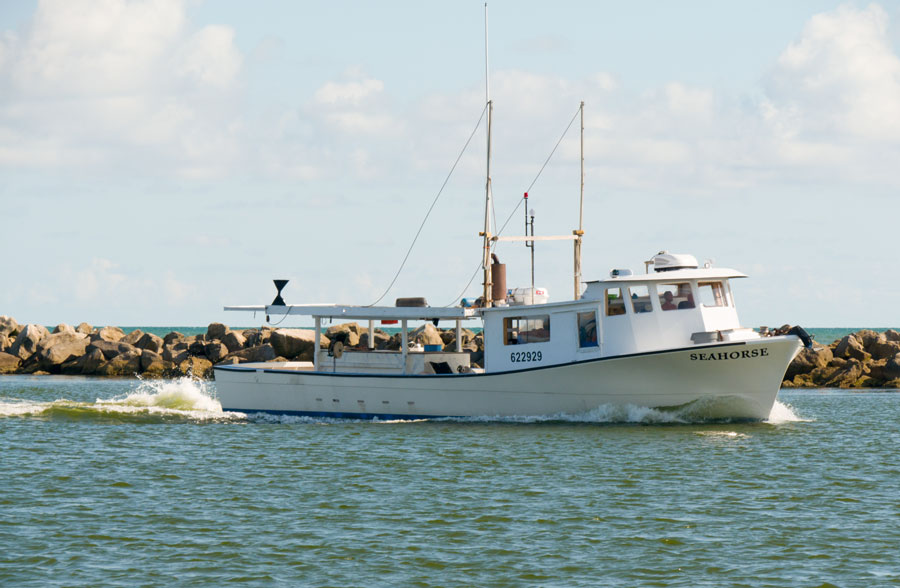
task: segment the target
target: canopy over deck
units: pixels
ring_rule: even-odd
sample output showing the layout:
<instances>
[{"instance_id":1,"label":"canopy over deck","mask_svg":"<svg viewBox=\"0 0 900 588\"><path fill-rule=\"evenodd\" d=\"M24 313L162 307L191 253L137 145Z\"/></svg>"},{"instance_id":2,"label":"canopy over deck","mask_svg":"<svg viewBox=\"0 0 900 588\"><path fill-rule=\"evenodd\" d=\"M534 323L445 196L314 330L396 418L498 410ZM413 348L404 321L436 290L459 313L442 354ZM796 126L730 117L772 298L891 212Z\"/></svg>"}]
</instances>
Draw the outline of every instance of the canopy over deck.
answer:
<instances>
[{"instance_id":1,"label":"canopy over deck","mask_svg":"<svg viewBox=\"0 0 900 588\"><path fill-rule=\"evenodd\" d=\"M269 305L247 306L225 306L224 311L264 312L271 315L286 315L309 316L320 318L377 319L434 320L432 319L468 320L480 318L477 313L478 309L457 307L425 307L359 306L332 304L316 304L312 305Z\"/></svg>"}]
</instances>

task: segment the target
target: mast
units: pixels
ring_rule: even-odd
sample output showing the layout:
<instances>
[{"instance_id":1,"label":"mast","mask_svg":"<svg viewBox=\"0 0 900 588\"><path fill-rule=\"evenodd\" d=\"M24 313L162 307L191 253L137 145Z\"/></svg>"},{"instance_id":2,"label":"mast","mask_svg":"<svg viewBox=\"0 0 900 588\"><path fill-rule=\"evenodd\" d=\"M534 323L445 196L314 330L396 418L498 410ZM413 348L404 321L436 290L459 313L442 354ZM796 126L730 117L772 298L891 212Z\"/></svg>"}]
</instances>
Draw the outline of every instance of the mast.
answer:
<instances>
[{"instance_id":1,"label":"mast","mask_svg":"<svg viewBox=\"0 0 900 588\"><path fill-rule=\"evenodd\" d=\"M485 2L485 69L486 73L485 82L486 102L488 110L487 123L486 158L485 211L485 218L484 231L480 234L484 237L483 248L483 268L484 274L483 307L492 307L492 283L490 249L491 245L491 179L490 171L491 155L492 101L490 97L488 49L488 15L487 2Z\"/></svg>"},{"instance_id":2,"label":"mast","mask_svg":"<svg viewBox=\"0 0 900 588\"><path fill-rule=\"evenodd\" d=\"M581 129L580 146L580 191L579 214L579 221L578 230L573 232L575 236L574 245L574 299L577 300L580 296L580 286L582 279L582 239L584 234L583 227L584 175L584 102L580 102L580 125Z\"/></svg>"}]
</instances>

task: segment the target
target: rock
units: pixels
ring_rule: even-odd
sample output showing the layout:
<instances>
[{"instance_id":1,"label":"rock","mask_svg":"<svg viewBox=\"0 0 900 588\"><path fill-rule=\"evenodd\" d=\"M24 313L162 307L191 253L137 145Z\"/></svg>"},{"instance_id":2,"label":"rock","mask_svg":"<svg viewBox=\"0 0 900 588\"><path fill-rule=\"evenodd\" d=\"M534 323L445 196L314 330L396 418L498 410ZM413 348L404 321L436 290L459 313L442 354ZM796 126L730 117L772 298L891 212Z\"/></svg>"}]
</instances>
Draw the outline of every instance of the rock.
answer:
<instances>
[{"instance_id":1,"label":"rock","mask_svg":"<svg viewBox=\"0 0 900 588\"><path fill-rule=\"evenodd\" d=\"M879 333L869 329L864 329L854 333L855 338L860 342L865 350L868 351L873 342L877 340Z\"/></svg>"},{"instance_id":2,"label":"rock","mask_svg":"<svg viewBox=\"0 0 900 588\"><path fill-rule=\"evenodd\" d=\"M117 327L108 326L99 329L91 335L92 342L93 341L101 340L111 342L118 342L125 336L123 330Z\"/></svg>"},{"instance_id":3,"label":"rock","mask_svg":"<svg viewBox=\"0 0 900 588\"><path fill-rule=\"evenodd\" d=\"M882 369L882 377L885 382L900 378L900 352L891 358L886 360L883 368Z\"/></svg>"},{"instance_id":4,"label":"rock","mask_svg":"<svg viewBox=\"0 0 900 588\"><path fill-rule=\"evenodd\" d=\"M175 372L181 375L199 378L205 378L212 375L212 363L208 360L204 358L194 357L190 357L175 366Z\"/></svg>"},{"instance_id":5,"label":"rock","mask_svg":"<svg viewBox=\"0 0 900 588\"><path fill-rule=\"evenodd\" d=\"M113 376L127 376L139 374L141 366L141 351L133 347L130 351L119 354L101 365L96 372L100 375Z\"/></svg>"},{"instance_id":6,"label":"rock","mask_svg":"<svg viewBox=\"0 0 900 588\"><path fill-rule=\"evenodd\" d=\"M23 360L27 359L37 351L38 345L41 340L50 335L46 328L40 325L29 324L22 328L13 344L9 349L8 353L16 356Z\"/></svg>"},{"instance_id":7,"label":"rock","mask_svg":"<svg viewBox=\"0 0 900 588\"><path fill-rule=\"evenodd\" d=\"M12 337L18 334L20 328L17 322L11 317L4 315L0 316L0 338L5 337Z\"/></svg>"},{"instance_id":8,"label":"rock","mask_svg":"<svg viewBox=\"0 0 900 588\"><path fill-rule=\"evenodd\" d=\"M139 329L135 329L126 335L121 339L122 342L134 345L143 337L145 333Z\"/></svg>"},{"instance_id":9,"label":"rock","mask_svg":"<svg viewBox=\"0 0 900 588\"><path fill-rule=\"evenodd\" d=\"M278 329L271 334L270 343L277 355L292 359L302 355L307 355L312 357L313 350L315 343L315 331L302 329ZM328 347L329 340L325 335L321 336L320 346Z\"/></svg>"},{"instance_id":10,"label":"rock","mask_svg":"<svg viewBox=\"0 0 900 588\"><path fill-rule=\"evenodd\" d=\"M134 345L137 349L148 350L158 354L164 349L164 340L160 337L151 333L145 333Z\"/></svg>"},{"instance_id":11,"label":"rock","mask_svg":"<svg viewBox=\"0 0 900 588\"><path fill-rule=\"evenodd\" d=\"M380 349L390 341L391 337L386 333L376 329L373 337L376 349ZM368 348L368 332L364 332L360 337L359 345L364 348ZM328 340L325 336L322 338Z\"/></svg>"},{"instance_id":12,"label":"rock","mask_svg":"<svg viewBox=\"0 0 900 588\"><path fill-rule=\"evenodd\" d=\"M883 333L888 342L900 342L900 333L892 329L888 329Z\"/></svg>"},{"instance_id":13,"label":"rock","mask_svg":"<svg viewBox=\"0 0 900 588\"><path fill-rule=\"evenodd\" d=\"M220 323L212 323L208 325L206 337L207 341L222 340L226 334L230 332L230 329L226 326Z\"/></svg>"},{"instance_id":14,"label":"rock","mask_svg":"<svg viewBox=\"0 0 900 588\"><path fill-rule=\"evenodd\" d=\"M62 364L70 360L79 358L84 355L89 342L88 336L80 333L75 333L74 329L70 327L71 331L60 331L45 338L39 343L37 353L40 369L53 373L58 373Z\"/></svg>"},{"instance_id":15,"label":"rock","mask_svg":"<svg viewBox=\"0 0 900 588\"><path fill-rule=\"evenodd\" d=\"M206 355L206 343L200 340L196 340L189 344L188 350L191 355L200 357Z\"/></svg>"},{"instance_id":16,"label":"rock","mask_svg":"<svg viewBox=\"0 0 900 588\"><path fill-rule=\"evenodd\" d=\"M792 380L796 375L809 373L816 368L827 366L833 359L833 355L832 350L828 347L822 347L818 349L812 349L804 347L791 363L788 367L785 376L784 380Z\"/></svg>"},{"instance_id":17,"label":"rock","mask_svg":"<svg viewBox=\"0 0 900 588\"><path fill-rule=\"evenodd\" d=\"M834 357L845 358L852 358L864 362L871 359L871 355L865 351L862 341L853 334L849 334L840 340L833 352Z\"/></svg>"},{"instance_id":18,"label":"rock","mask_svg":"<svg viewBox=\"0 0 900 588\"><path fill-rule=\"evenodd\" d=\"M900 342L893 341L889 341L885 333L881 333L866 349L872 356L873 360L888 359L900 352Z\"/></svg>"},{"instance_id":19,"label":"rock","mask_svg":"<svg viewBox=\"0 0 900 588\"><path fill-rule=\"evenodd\" d=\"M187 351L187 343L181 342L175 345L165 347L162 352L162 356L165 361L173 362L175 358L179 355L183 353L189 355Z\"/></svg>"},{"instance_id":20,"label":"rock","mask_svg":"<svg viewBox=\"0 0 900 588\"><path fill-rule=\"evenodd\" d=\"M101 339L96 339L88 345L87 350L93 349L97 349L102 352L105 360L110 360L121 354L136 351L140 352L133 346L123 342L114 342Z\"/></svg>"},{"instance_id":21,"label":"rock","mask_svg":"<svg viewBox=\"0 0 900 588\"><path fill-rule=\"evenodd\" d=\"M85 322L81 322L75 329L76 333L81 333L87 335L91 335L93 331L93 327L89 324Z\"/></svg>"},{"instance_id":22,"label":"rock","mask_svg":"<svg viewBox=\"0 0 900 588\"><path fill-rule=\"evenodd\" d=\"M0 352L4 352L8 350L12 345L15 339L5 336L0 336Z\"/></svg>"},{"instance_id":23,"label":"rock","mask_svg":"<svg viewBox=\"0 0 900 588\"><path fill-rule=\"evenodd\" d=\"M246 340L242 334L234 331L229 331L222 339L222 343L227 347L230 353L243 349L246 342Z\"/></svg>"},{"instance_id":24,"label":"rock","mask_svg":"<svg viewBox=\"0 0 900 588\"><path fill-rule=\"evenodd\" d=\"M78 358L73 359L66 362L60 367L63 374L76 375L95 375L102 364L106 361L102 352L91 344L86 350L85 354Z\"/></svg>"},{"instance_id":25,"label":"rock","mask_svg":"<svg viewBox=\"0 0 900 588\"><path fill-rule=\"evenodd\" d=\"M240 363L240 362L239 358L233 356L229 356L217 364L215 365L235 365Z\"/></svg>"},{"instance_id":26,"label":"rock","mask_svg":"<svg viewBox=\"0 0 900 588\"><path fill-rule=\"evenodd\" d=\"M222 343L215 341L205 344L205 351L204 355L213 363L218 363L229 354L228 348Z\"/></svg>"},{"instance_id":27,"label":"rock","mask_svg":"<svg viewBox=\"0 0 900 588\"><path fill-rule=\"evenodd\" d=\"M823 383L825 387L834 387L845 388L854 387L859 379L863 377L864 371L862 362L854 358L847 360L847 364L833 373L829 379Z\"/></svg>"},{"instance_id":28,"label":"rock","mask_svg":"<svg viewBox=\"0 0 900 588\"><path fill-rule=\"evenodd\" d=\"M900 388L900 378L898 378L883 383L881 387L888 388L893 388L895 389Z\"/></svg>"},{"instance_id":29,"label":"rock","mask_svg":"<svg viewBox=\"0 0 900 588\"><path fill-rule=\"evenodd\" d=\"M445 345L438 330L431 322L427 322L414 330L409 335L409 340L424 345Z\"/></svg>"},{"instance_id":30,"label":"rock","mask_svg":"<svg viewBox=\"0 0 900 588\"><path fill-rule=\"evenodd\" d=\"M178 332L172 332L169 333L163 338L164 344L167 347L175 343L185 340L185 336Z\"/></svg>"},{"instance_id":31,"label":"rock","mask_svg":"<svg viewBox=\"0 0 900 588\"><path fill-rule=\"evenodd\" d=\"M231 354L227 357L237 357L241 363L252 362L264 362L272 360L277 356L273 347L269 344L262 344L264 345L255 346L244 349Z\"/></svg>"},{"instance_id":32,"label":"rock","mask_svg":"<svg viewBox=\"0 0 900 588\"><path fill-rule=\"evenodd\" d=\"M0 352L0 374L10 374L15 372L19 368L21 361L19 357L5 352Z\"/></svg>"},{"instance_id":33,"label":"rock","mask_svg":"<svg viewBox=\"0 0 900 588\"><path fill-rule=\"evenodd\" d=\"M343 342L345 346L356 347L359 343L361 333L367 330L362 328L358 323L352 322L330 326L326 331L325 336L331 341L339 340Z\"/></svg>"},{"instance_id":34,"label":"rock","mask_svg":"<svg viewBox=\"0 0 900 588\"><path fill-rule=\"evenodd\" d=\"M141 353L140 363L142 373L152 376L161 377L173 367L173 363L167 362L157 353L148 349L144 349Z\"/></svg>"},{"instance_id":35,"label":"rock","mask_svg":"<svg viewBox=\"0 0 900 588\"><path fill-rule=\"evenodd\" d=\"M51 334L66 333L75 334L76 332L75 328L69 325L64 323L59 323L51 332Z\"/></svg>"}]
</instances>

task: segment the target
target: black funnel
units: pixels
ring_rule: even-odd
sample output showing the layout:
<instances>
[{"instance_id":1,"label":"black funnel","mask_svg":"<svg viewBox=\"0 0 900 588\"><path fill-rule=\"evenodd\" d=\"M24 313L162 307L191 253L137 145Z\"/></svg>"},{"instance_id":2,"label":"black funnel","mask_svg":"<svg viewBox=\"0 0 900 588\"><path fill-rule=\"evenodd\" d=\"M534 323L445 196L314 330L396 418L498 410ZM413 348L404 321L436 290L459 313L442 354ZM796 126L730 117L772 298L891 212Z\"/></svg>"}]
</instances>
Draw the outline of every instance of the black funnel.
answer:
<instances>
[{"instance_id":1,"label":"black funnel","mask_svg":"<svg viewBox=\"0 0 900 588\"><path fill-rule=\"evenodd\" d=\"M281 295L282 290L289 281L289 280L277 280L273 280L277 290L277 294L274 300L270 305L284 306L286 305Z\"/></svg>"}]
</instances>

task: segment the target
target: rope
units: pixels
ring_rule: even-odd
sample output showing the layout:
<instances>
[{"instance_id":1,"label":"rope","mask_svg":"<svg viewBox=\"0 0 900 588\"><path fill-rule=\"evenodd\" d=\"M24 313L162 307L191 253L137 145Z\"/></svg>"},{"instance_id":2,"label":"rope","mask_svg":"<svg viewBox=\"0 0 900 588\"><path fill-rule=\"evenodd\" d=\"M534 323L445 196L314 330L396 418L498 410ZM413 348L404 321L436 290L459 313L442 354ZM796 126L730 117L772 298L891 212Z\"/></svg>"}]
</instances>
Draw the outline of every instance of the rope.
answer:
<instances>
[{"instance_id":1,"label":"rope","mask_svg":"<svg viewBox=\"0 0 900 588\"><path fill-rule=\"evenodd\" d=\"M548 156L535 177L525 192L530 192L533 187L536 183L565 136L576 119L581 109L581 105L579 107ZM500 229L496 234L499 236L522 204L525 199L521 198L518 203Z\"/></svg>"},{"instance_id":2,"label":"rope","mask_svg":"<svg viewBox=\"0 0 900 588\"><path fill-rule=\"evenodd\" d=\"M365 307L370 307L374 306L384 298L394 285L405 265L429 217L444 189L480 125L488 106L486 103L474 128L440 188L432 202L409 247L403 260L388 287L379 298Z\"/></svg>"},{"instance_id":3,"label":"rope","mask_svg":"<svg viewBox=\"0 0 900 588\"><path fill-rule=\"evenodd\" d=\"M533 180L525 192L530 192L571 127L581 110L581 105L575 113ZM483 262L481 259L471 278L462 291L450 304L446 305L448 307L455 304L455 302L461 298L474 280L479 270L483 269ZM498 237L501 234L524 201L525 199L521 198L500 229L494 234ZM494 242L493 249L495 249L499 242ZM494 216L495 222L496 224L496 216ZM491 201L493 206L493 197Z\"/></svg>"}]
</instances>

